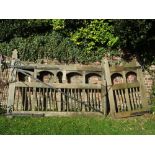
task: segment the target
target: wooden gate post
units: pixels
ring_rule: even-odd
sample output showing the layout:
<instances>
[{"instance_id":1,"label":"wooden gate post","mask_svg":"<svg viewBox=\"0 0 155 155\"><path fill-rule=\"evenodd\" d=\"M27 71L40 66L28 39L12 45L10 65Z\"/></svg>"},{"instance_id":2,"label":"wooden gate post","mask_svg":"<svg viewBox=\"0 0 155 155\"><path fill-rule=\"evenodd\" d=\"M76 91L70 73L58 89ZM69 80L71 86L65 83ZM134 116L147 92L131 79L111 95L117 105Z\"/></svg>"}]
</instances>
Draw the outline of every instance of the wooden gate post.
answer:
<instances>
[{"instance_id":1,"label":"wooden gate post","mask_svg":"<svg viewBox=\"0 0 155 155\"><path fill-rule=\"evenodd\" d=\"M107 102L106 98L107 94L106 87L105 72L104 67L104 60L102 59L101 67L102 69L102 75L101 79L102 77L101 90L101 108L103 109L101 109L105 116L106 115L108 114L107 111L108 110L107 107Z\"/></svg>"},{"instance_id":2,"label":"wooden gate post","mask_svg":"<svg viewBox=\"0 0 155 155\"><path fill-rule=\"evenodd\" d=\"M111 115L115 115L116 111L114 97L113 90L110 88L112 88L112 84L110 72L109 63L106 57L105 59L104 57L103 62L104 64L105 78L107 82L107 89L108 93L107 91L108 95L110 104L110 113Z\"/></svg>"},{"instance_id":3,"label":"wooden gate post","mask_svg":"<svg viewBox=\"0 0 155 155\"><path fill-rule=\"evenodd\" d=\"M17 58L17 50L15 49L12 53L11 67L10 69L9 76L9 81L13 83L9 83L8 96L7 109L7 113L11 113L13 107L15 94L15 82L14 82L16 78L16 69L14 68L12 68L12 65L13 67Z\"/></svg>"}]
</instances>

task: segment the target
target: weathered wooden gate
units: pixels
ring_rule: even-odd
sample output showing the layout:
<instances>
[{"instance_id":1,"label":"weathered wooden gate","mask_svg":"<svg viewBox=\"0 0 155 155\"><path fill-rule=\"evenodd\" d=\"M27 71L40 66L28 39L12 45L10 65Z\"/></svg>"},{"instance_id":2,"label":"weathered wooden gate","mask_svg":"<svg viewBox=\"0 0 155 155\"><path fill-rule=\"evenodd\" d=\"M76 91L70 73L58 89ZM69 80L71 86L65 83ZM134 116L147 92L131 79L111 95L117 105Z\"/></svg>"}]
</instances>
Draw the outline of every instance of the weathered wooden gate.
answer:
<instances>
[{"instance_id":1,"label":"weathered wooden gate","mask_svg":"<svg viewBox=\"0 0 155 155\"><path fill-rule=\"evenodd\" d=\"M106 115L108 114L115 115L123 115L135 112L143 111L148 109L148 103L145 97L145 91L143 81L143 76L141 66L135 61L128 63L123 63L119 65L113 64L104 58L101 65L79 65L74 64L70 65L42 64L30 64L28 65L18 64L17 53L15 50L10 63L11 67L3 69L5 68L0 67L0 79L4 86L0 88L1 92L0 91L1 106L7 108L7 113L29 113L33 114L37 113L41 114L44 113L47 115L57 115L85 113L93 114L98 113Z\"/></svg>"},{"instance_id":2,"label":"weathered wooden gate","mask_svg":"<svg viewBox=\"0 0 155 155\"><path fill-rule=\"evenodd\" d=\"M8 112L16 113L44 113L47 115L54 114L59 115L64 114L83 113L104 114L105 98L104 93L106 94L106 92L100 92L104 89L101 89L101 85L105 85L104 81L103 72L101 65L93 66L95 65L78 65L74 64L70 65L42 64L33 64L25 65L21 64L16 66L17 58L17 54L16 52L13 60L12 59L10 71L11 73L9 79L10 83L9 84L9 93L7 106L8 108Z\"/></svg>"},{"instance_id":3,"label":"weathered wooden gate","mask_svg":"<svg viewBox=\"0 0 155 155\"><path fill-rule=\"evenodd\" d=\"M98 112L103 113L104 106L105 100L101 95L101 91L102 75L101 66L89 66L69 65L63 66L65 65L38 65L36 66L30 65L28 66L23 66L21 72L17 69L17 75L15 81L15 88L14 93L15 95L11 97L10 101L13 101L12 106L13 104L13 112L33 112L35 113L46 112L46 114L52 112L93 112ZM22 72L29 73L31 75L28 77L23 77Z\"/></svg>"},{"instance_id":4,"label":"weathered wooden gate","mask_svg":"<svg viewBox=\"0 0 155 155\"><path fill-rule=\"evenodd\" d=\"M110 112L112 115L119 114L123 115L131 113L131 114L136 112L148 110L148 103L146 99L145 93L145 89L144 87L142 70L140 65L134 59L133 61L128 63L126 62L122 63L119 65L114 64L109 61L105 58L103 61L104 65L106 81L107 81L108 96L110 104Z\"/></svg>"}]
</instances>

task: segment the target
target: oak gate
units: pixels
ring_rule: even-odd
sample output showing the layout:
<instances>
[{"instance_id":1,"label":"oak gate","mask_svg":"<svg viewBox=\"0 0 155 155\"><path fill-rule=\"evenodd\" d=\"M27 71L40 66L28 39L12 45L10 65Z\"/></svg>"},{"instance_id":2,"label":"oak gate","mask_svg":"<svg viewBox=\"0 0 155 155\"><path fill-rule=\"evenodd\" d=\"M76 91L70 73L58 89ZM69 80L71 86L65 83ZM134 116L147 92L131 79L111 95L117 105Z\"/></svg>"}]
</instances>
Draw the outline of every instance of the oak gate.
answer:
<instances>
[{"instance_id":1,"label":"oak gate","mask_svg":"<svg viewBox=\"0 0 155 155\"><path fill-rule=\"evenodd\" d=\"M11 62L10 63L10 67L2 71L2 65L0 72L0 78L4 78L8 81L9 85L5 84L5 92L3 87L1 92L1 100L3 99L2 105L7 108L7 113L16 114L34 114L57 115L75 114L75 115L83 113L84 114L101 114L108 115L106 114L119 115L131 114L134 112L148 110L148 103L145 97L145 93L144 88L142 71L140 65L136 61L128 63L123 63L119 65L114 65L109 61L107 59L103 59L101 65L86 65L74 64L70 65L54 64L25 64L17 59L17 51L14 51ZM4 79L0 80L4 82Z\"/></svg>"},{"instance_id":2,"label":"oak gate","mask_svg":"<svg viewBox=\"0 0 155 155\"><path fill-rule=\"evenodd\" d=\"M115 64L114 61L108 61L106 58L103 60L105 72L105 76L107 83L107 89L109 89L108 94L108 96L110 104L110 113L113 115L129 115L148 110L148 102L145 95L146 94L144 86L143 77L143 75L141 67L136 60L133 60L129 62L123 62L118 65Z\"/></svg>"},{"instance_id":3,"label":"oak gate","mask_svg":"<svg viewBox=\"0 0 155 155\"><path fill-rule=\"evenodd\" d=\"M12 114L36 114L55 115L82 114L80 113L89 114L103 114L105 110L105 103L106 93L105 89L101 89L105 83L103 71L101 65L93 66L95 65L84 65L74 64L70 65L42 64L30 64L28 65L24 64L17 59L17 53L14 53L14 58L11 63L10 70L11 73L9 79L9 88L8 93L9 93L7 106L9 114L10 110Z\"/></svg>"}]
</instances>

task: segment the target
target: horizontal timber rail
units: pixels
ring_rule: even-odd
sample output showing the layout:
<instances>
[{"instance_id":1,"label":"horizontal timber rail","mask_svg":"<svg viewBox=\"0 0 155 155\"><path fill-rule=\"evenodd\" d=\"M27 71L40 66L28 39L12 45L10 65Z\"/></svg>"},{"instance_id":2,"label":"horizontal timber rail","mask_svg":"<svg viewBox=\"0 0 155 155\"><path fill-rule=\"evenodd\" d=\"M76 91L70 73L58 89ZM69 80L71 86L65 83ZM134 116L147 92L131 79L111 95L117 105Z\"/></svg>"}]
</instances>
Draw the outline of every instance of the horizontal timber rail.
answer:
<instances>
[{"instance_id":1,"label":"horizontal timber rail","mask_svg":"<svg viewBox=\"0 0 155 155\"><path fill-rule=\"evenodd\" d=\"M79 116L77 115L82 116L80 115L85 116L103 116L103 114L96 112L44 112L32 111L34 112L30 111L15 111L17 112L13 112L10 114L8 115L19 116L38 116L42 117L46 116L44 117L48 116L46 117L51 116Z\"/></svg>"},{"instance_id":2,"label":"horizontal timber rail","mask_svg":"<svg viewBox=\"0 0 155 155\"><path fill-rule=\"evenodd\" d=\"M49 83L44 84L46 83L36 82L15 82L16 87L32 87L45 88L49 88L49 86L52 86L54 88L58 89L61 88L80 89L101 89L101 85L91 84L77 84L79 85L75 84L66 84L58 83L54 83L51 85L50 83L48 84Z\"/></svg>"}]
</instances>

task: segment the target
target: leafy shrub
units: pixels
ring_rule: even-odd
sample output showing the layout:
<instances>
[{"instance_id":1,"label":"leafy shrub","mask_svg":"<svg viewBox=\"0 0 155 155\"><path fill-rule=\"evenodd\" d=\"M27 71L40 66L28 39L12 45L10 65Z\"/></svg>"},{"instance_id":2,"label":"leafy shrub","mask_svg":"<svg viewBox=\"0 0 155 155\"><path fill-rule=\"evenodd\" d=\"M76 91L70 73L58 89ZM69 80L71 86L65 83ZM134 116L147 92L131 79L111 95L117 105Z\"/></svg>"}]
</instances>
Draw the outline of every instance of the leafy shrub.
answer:
<instances>
[{"instance_id":1,"label":"leafy shrub","mask_svg":"<svg viewBox=\"0 0 155 155\"><path fill-rule=\"evenodd\" d=\"M26 38L20 37L16 37L12 39L9 43L4 42L0 44L0 52L5 55L10 56L11 56L13 50L17 48L19 59L22 60L27 61L31 61L35 62L39 59L47 58L48 59L52 59L50 60L56 59L60 62L71 63L87 63L96 61L100 61L105 53L107 52L107 49L102 47L97 50L93 52L86 49L85 50L81 48L76 45L68 38L63 36L59 33L55 31L50 32L52 33L48 33L40 35L31 36Z\"/></svg>"}]
</instances>

